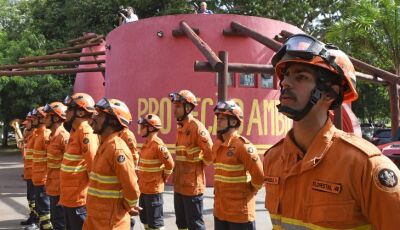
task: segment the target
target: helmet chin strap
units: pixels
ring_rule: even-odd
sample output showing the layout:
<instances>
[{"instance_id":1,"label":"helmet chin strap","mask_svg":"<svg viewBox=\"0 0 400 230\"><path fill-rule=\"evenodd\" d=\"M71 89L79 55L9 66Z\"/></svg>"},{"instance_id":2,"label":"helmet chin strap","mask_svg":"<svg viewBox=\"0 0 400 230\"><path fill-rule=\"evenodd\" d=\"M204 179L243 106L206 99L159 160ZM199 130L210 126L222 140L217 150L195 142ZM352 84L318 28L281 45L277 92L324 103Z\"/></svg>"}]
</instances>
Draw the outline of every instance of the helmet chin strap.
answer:
<instances>
[{"instance_id":1,"label":"helmet chin strap","mask_svg":"<svg viewBox=\"0 0 400 230\"><path fill-rule=\"evenodd\" d=\"M110 120L109 116L105 116L105 119L100 130L98 131L98 135L99 134L101 135L109 125L109 120Z\"/></svg>"},{"instance_id":2,"label":"helmet chin strap","mask_svg":"<svg viewBox=\"0 0 400 230\"><path fill-rule=\"evenodd\" d=\"M148 137L151 132L156 132L156 130L150 131L150 127L146 125L145 128L146 126L146 131L145 135L142 135L143 139L144 138Z\"/></svg>"},{"instance_id":3,"label":"helmet chin strap","mask_svg":"<svg viewBox=\"0 0 400 230\"><path fill-rule=\"evenodd\" d=\"M226 128L222 130L217 130L217 136L220 137L221 141L222 139L222 135L226 133L232 128L236 128L238 126L234 126L232 125L231 124L232 119L237 119L231 116L228 116L228 124Z\"/></svg>"},{"instance_id":4,"label":"helmet chin strap","mask_svg":"<svg viewBox=\"0 0 400 230\"><path fill-rule=\"evenodd\" d=\"M284 114L291 119L295 120L293 121L298 121L302 119L309 113L312 108L321 98L322 93L321 90L316 87L312 90L310 97L310 98L306 106L301 110L297 110L281 105L282 104L277 105L278 111ZM281 94L283 90L284 89L281 89Z\"/></svg>"},{"instance_id":5,"label":"helmet chin strap","mask_svg":"<svg viewBox=\"0 0 400 230\"><path fill-rule=\"evenodd\" d=\"M194 108L192 105L192 109L189 110L191 111L186 111L186 102L184 105L184 115L178 118L175 119L179 122L180 122L186 119L189 114L191 113Z\"/></svg>"}]
</instances>

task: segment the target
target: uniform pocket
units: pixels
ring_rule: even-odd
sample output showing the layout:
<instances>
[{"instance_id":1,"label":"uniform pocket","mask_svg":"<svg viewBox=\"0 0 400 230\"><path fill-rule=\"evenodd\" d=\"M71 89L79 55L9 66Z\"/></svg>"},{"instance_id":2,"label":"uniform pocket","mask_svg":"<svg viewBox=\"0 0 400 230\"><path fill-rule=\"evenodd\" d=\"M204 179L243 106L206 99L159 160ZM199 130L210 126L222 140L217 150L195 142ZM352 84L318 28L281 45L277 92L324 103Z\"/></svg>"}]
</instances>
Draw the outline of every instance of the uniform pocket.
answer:
<instances>
[{"instance_id":1,"label":"uniform pocket","mask_svg":"<svg viewBox=\"0 0 400 230\"><path fill-rule=\"evenodd\" d=\"M307 222L312 223L335 222L343 222L350 221L353 219L355 204L354 199L349 201L335 201L335 203L329 203L323 202L325 203L311 204L306 206L306 218Z\"/></svg>"}]
</instances>

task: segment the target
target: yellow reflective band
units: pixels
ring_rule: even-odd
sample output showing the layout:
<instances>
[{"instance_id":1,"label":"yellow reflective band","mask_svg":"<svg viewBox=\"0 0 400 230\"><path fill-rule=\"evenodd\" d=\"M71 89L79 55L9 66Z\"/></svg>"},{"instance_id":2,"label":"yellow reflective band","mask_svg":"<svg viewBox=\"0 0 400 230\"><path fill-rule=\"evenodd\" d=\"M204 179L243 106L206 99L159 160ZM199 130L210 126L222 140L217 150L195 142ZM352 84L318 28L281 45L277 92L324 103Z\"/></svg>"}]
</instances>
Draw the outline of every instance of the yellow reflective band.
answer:
<instances>
[{"instance_id":1,"label":"yellow reflective band","mask_svg":"<svg viewBox=\"0 0 400 230\"><path fill-rule=\"evenodd\" d=\"M53 229L53 227L51 223L46 223L48 224L43 225L43 229Z\"/></svg>"},{"instance_id":2,"label":"yellow reflective band","mask_svg":"<svg viewBox=\"0 0 400 230\"><path fill-rule=\"evenodd\" d=\"M191 162L194 163L201 162L199 161L203 160L198 157L194 157L193 159L187 159L186 156L181 156L177 155L175 159L177 161Z\"/></svg>"},{"instance_id":3,"label":"yellow reflective band","mask_svg":"<svg viewBox=\"0 0 400 230\"><path fill-rule=\"evenodd\" d=\"M31 160L34 162L46 162L47 160L47 158L35 158L35 157Z\"/></svg>"},{"instance_id":4,"label":"yellow reflective band","mask_svg":"<svg viewBox=\"0 0 400 230\"><path fill-rule=\"evenodd\" d=\"M46 153L46 151L42 150L33 150L33 154L41 155L45 155Z\"/></svg>"},{"instance_id":5,"label":"yellow reflective band","mask_svg":"<svg viewBox=\"0 0 400 230\"><path fill-rule=\"evenodd\" d=\"M33 158L33 156L31 155L26 154L25 157L26 160L32 160Z\"/></svg>"},{"instance_id":6,"label":"yellow reflective band","mask_svg":"<svg viewBox=\"0 0 400 230\"><path fill-rule=\"evenodd\" d=\"M147 228L150 230L164 230L166 228L163 227L159 227L161 228Z\"/></svg>"},{"instance_id":7,"label":"yellow reflective band","mask_svg":"<svg viewBox=\"0 0 400 230\"><path fill-rule=\"evenodd\" d=\"M62 157L60 156L54 155L50 153L47 153L47 158L53 160L62 160Z\"/></svg>"},{"instance_id":8,"label":"yellow reflective band","mask_svg":"<svg viewBox=\"0 0 400 230\"><path fill-rule=\"evenodd\" d=\"M258 189L261 189L262 188L262 184L257 185L259 184L253 184L255 183L251 182L252 186Z\"/></svg>"},{"instance_id":9,"label":"yellow reflective band","mask_svg":"<svg viewBox=\"0 0 400 230\"><path fill-rule=\"evenodd\" d=\"M246 183L251 181L251 177L250 175L242 176L232 177L224 176L216 174L214 176L214 180L217 181L227 183Z\"/></svg>"},{"instance_id":10,"label":"yellow reflective band","mask_svg":"<svg viewBox=\"0 0 400 230\"><path fill-rule=\"evenodd\" d=\"M102 183L107 184L115 184L120 182L116 176L106 176L102 175L92 172L91 172L89 176L91 181L92 180Z\"/></svg>"},{"instance_id":11,"label":"yellow reflective band","mask_svg":"<svg viewBox=\"0 0 400 230\"><path fill-rule=\"evenodd\" d=\"M47 215L40 216L39 220L42 221L50 220L50 214L45 214Z\"/></svg>"},{"instance_id":12,"label":"yellow reflective band","mask_svg":"<svg viewBox=\"0 0 400 230\"><path fill-rule=\"evenodd\" d=\"M273 225L273 229L291 229L312 230L332 230L335 228L328 228L309 223L305 223L301 220L283 217L279 215L275 214L270 214L271 220ZM362 225L357 227L348 229L349 230L371 230L373 229L372 225Z\"/></svg>"},{"instance_id":13,"label":"yellow reflective band","mask_svg":"<svg viewBox=\"0 0 400 230\"><path fill-rule=\"evenodd\" d=\"M214 165L214 169L217 170L217 169L227 171L243 171L244 169L244 165L242 164L235 165L231 165L220 163L215 163Z\"/></svg>"},{"instance_id":14,"label":"yellow reflective band","mask_svg":"<svg viewBox=\"0 0 400 230\"><path fill-rule=\"evenodd\" d=\"M76 173L78 172L82 172L86 171L86 166L82 165L76 166L69 166L62 164L61 167L61 171L68 172Z\"/></svg>"},{"instance_id":15,"label":"yellow reflective band","mask_svg":"<svg viewBox=\"0 0 400 230\"><path fill-rule=\"evenodd\" d=\"M30 149L26 148L25 150L27 154L28 152L31 153L33 152L33 149Z\"/></svg>"},{"instance_id":16,"label":"yellow reflective band","mask_svg":"<svg viewBox=\"0 0 400 230\"><path fill-rule=\"evenodd\" d=\"M176 146L176 151L185 151L186 150L186 146Z\"/></svg>"},{"instance_id":17,"label":"yellow reflective band","mask_svg":"<svg viewBox=\"0 0 400 230\"><path fill-rule=\"evenodd\" d=\"M194 148L186 150L187 153L189 154L193 154L201 151L202 150L198 147L194 147Z\"/></svg>"},{"instance_id":18,"label":"yellow reflective band","mask_svg":"<svg viewBox=\"0 0 400 230\"><path fill-rule=\"evenodd\" d=\"M64 153L63 158L68 160L71 161L80 161L84 159L82 155L76 155L72 154Z\"/></svg>"},{"instance_id":19,"label":"yellow reflective band","mask_svg":"<svg viewBox=\"0 0 400 230\"><path fill-rule=\"evenodd\" d=\"M157 164L162 162L158 159L146 159L140 158L139 161L140 163L147 164Z\"/></svg>"},{"instance_id":20,"label":"yellow reflective band","mask_svg":"<svg viewBox=\"0 0 400 230\"><path fill-rule=\"evenodd\" d=\"M90 195L97 197L103 198L118 199L123 197L122 194L122 190L118 191L119 190L107 190L97 189L89 186L87 194Z\"/></svg>"},{"instance_id":21,"label":"yellow reflective band","mask_svg":"<svg viewBox=\"0 0 400 230\"><path fill-rule=\"evenodd\" d=\"M138 169L139 171L150 172L159 172L163 170L161 167L147 167L139 166Z\"/></svg>"},{"instance_id":22,"label":"yellow reflective band","mask_svg":"<svg viewBox=\"0 0 400 230\"><path fill-rule=\"evenodd\" d=\"M125 199L130 207L135 207L137 205L137 201L139 200L135 199L137 200L130 200L126 198Z\"/></svg>"},{"instance_id":23,"label":"yellow reflective band","mask_svg":"<svg viewBox=\"0 0 400 230\"><path fill-rule=\"evenodd\" d=\"M173 170L165 170L164 168L164 173L167 174L172 174Z\"/></svg>"},{"instance_id":24,"label":"yellow reflective band","mask_svg":"<svg viewBox=\"0 0 400 230\"><path fill-rule=\"evenodd\" d=\"M178 230L188 230L188 228L178 228Z\"/></svg>"},{"instance_id":25,"label":"yellow reflective band","mask_svg":"<svg viewBox=\"0 0 400 230\"><path fill-rule=\"evenodd\" d=\"M55 168L53 169L61 168L61 164L59 162L58 164L54 163L49 163L48 161L47 166L49 168Z\"/></svg>"}]
</instances>

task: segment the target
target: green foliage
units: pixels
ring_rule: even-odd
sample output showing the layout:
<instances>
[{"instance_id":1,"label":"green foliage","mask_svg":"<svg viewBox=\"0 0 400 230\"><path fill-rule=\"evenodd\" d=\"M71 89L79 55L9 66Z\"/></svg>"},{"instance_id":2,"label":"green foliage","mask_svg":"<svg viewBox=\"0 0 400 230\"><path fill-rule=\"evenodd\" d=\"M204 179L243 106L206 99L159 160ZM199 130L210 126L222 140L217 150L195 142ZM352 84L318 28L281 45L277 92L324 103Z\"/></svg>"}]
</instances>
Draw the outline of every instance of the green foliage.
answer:
<instances>
[{"instance_id":1,"label":"green foliage","mask_svg":"<svg viewBox=\"0 0 400 230\"><path fill-rule=\"evenodd\" d=\"M352 56L370 64L395 73L400 69L400 8L399 1L385 0L359 0L356 4L347 9L351 13L347 17L343 17L329 29L326 40L338 45L346 52ZM360 96L359 100L354 103L354 113L363 120L368 120L373 121L384 120L390 117L390 106L387 87L362 83L358 83L357 89L358 89Z\"/></svg>"}]
</instances>

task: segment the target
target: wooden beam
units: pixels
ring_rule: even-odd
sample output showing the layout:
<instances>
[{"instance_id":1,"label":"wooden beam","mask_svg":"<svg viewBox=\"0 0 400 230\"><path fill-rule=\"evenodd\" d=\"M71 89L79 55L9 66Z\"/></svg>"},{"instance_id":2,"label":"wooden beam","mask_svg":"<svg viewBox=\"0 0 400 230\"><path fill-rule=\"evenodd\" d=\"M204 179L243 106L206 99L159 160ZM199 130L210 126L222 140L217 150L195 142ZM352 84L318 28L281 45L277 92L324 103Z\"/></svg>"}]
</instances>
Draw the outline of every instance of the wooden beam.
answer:
<instances>
[{"instance_id":1,"label":"wooden beam","mask_svg":"<svg viewBox=\"0 0 400 230\"><path fill-rule=\"evenodd\" d=\"M105 60L91 60L89 61L65 61L49 62L45 62L24 64L6 65L0 66L0 70L10 70L14 69L33 68L40 67L59 66L68 66L81 65L96 64L100 64L105 63Z\"/></svg>"},{"instance_id":2,"label":"wooden beam","mask_svg":"<svg viewBox=\"0 0 400 230\"><path fill-rule=\"evenodd\" d=\"M70 44L82 42L88 40L92 38L95 38L99 35L95 34L88 34L83 36L82 36L75 39L68 40L67 43L71 43Z\"/></svg>"},{"instance_id":3,"label":"wooden beam","mask_svg":"<svg viewBox=\"0 0 400 230\"><path fill-rule=\"evenodd\" d=\"M229 77L228 68L228 52L224 51L220 51L222 52L219 52L219 57L222 61L224 65L222 70L218 72L218 101L225 101L227 100L228 82L228 75Z\"/></svg>"},{"instance_id":4,"label":"wooden beam","mask_svg":"<svg viewBox=\"0 0 400 230\"><path fill-rule=\"evenodd\" d=\"M229 63L228 66L228 72L250 73L263 73L274 74L274 69L271 65L259 64L255 64L235 63ZM218 72L214 70L213 70L210 64L207 62L196 61L194 64L194 71L199 72Z\"/></svg>"},{"instance_id":5,"label":"wooden beam","mask_svg":"<svg viewBox=\"0 0 400 230\"><path fill-rule=\"evenodd\" d=\"M77 58L79 57L92 56L105 55L105 51L98 51L100 52L81 53L60 54L56 54L40 56L31 57L21 58L19 60L20 63L33 62L42 60L61 59Z\"/></svg>"},{"instance_id":6,"label":"wooden beam","mask_svg":"<svg viewBox=\"0 0 400 230\"><path fill-rule=\"evenodd\" d=\"M281 44L272 39L265 36L248 27L241 24L237 22L233 21L232 23L231 21L231 27L233 31L229 34L228 33L224 32L225 35L233 35L235 31L237 34L241 36L245 35L257 41L275 51L276 51L280 50Z\"/></svg>"},{"instance_id":7,"label":"wooden beam","mask_svg":"<svg viewBox=\"0 0 400 230\"><path fill-rule=\"evenodd\" d=\"M81 50L80 49L89 47L101 45L103 43L101 42L97 42L93 43L89 43L78 45L71 47L61 48L52 50L46 53L50 55L51 54L59 53L67 51Z\"/></svg>"},{"instance_id":8,"label":"wooden beam","mask_svg":"<svg viewBox=\"0 0 400 230\"><path fill-rule=\"evenodd\" d=\"M0 76L32 76L36 75L55 74L67 74L85 72L104 72L105 68L103 67L99 67L101 68L79 68L63 69L43 70L39 70L19 71L0 71Z\"/></svg>"},{"instance_id":9,"label":"wooden beam","mask_svg":"<svg viewBox=\"0 0 400 230\"><path fill-rule=\"evenodd\" d=\"M389 88L390 103L391 115L391 130L392 138L395 138L397 133L397 130L399 126L399 100L398 85L396 84L389 84L388 88Z\"/></svg>"},{"instance_id":10,"label":"wooden beam","mask_svg":"<svg viewBox=\"0 0 400 230\"><path fill-rule=\"evenodd\" d=\"M218 56L216 55L209 45L198 36L190 27L185 21L180 21L180 26L181 30L183 30L186 35L199 50L206 58L211 65L213 69L219 71L223 70L224 67L222 62Z\"/></svg>"}]
</instances>

